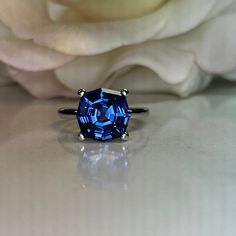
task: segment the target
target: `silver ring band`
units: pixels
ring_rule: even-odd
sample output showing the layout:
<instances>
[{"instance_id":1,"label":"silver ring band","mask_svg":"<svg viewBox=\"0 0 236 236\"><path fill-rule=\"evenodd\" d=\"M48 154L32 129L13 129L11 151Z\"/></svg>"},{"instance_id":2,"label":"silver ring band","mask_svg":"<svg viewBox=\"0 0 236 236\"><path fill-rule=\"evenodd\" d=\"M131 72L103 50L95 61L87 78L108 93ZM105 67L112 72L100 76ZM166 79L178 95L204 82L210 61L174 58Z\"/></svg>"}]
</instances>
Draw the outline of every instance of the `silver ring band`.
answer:
<instances>
[{"instance_id":1,"label":"silver ring band","mask_svg":"<svg viewBox=\"0 0 236 236\"><path fill-rule=\"evenodd\" d=\"M62 119L71 119L75 118L75 115L76 117L78 111L77 109L67 108L62 108L58 110L58 113ZM130 108L129 111L130 115L131 113L131 118L141 117L148 114L149 113L149 109L147 108Z\"/></svg>"}]
</instances>

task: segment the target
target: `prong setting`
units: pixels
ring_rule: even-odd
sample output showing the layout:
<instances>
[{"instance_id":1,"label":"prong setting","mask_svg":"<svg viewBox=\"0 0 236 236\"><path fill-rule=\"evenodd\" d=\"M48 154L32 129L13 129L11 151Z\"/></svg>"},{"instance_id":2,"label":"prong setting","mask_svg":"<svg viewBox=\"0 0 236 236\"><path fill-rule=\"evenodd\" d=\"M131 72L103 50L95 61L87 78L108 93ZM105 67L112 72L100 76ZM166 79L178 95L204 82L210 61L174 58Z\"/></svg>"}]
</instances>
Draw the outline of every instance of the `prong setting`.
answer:
<instances>
[{"instance_id":1,"label":"prong setting","mask_svg":"<svg viewBox=\"0 0 236 236\"><path fill-rule=\"evenodd\" d=\"M129 140L129 136L128 132L126 132L121 136L121 140L124 141L128 141Z\"/></svg>"},{"instance_id":2,"label":"prong setting","mask_svg":"<svg viewBox=\"0 0 236 236\"><path fill-rule=\"evenodd\" d=\"M79 89L77 93L81 98L86 94L86 90L84 89Z\"/></svg>"},{"instance_id":3,"label":"prong setting","mask_svg":"<svg viewBox=\"0 0 236 236\"><path fill-rule=\"evenodd\" d=\"M86 140L85 136L81 133L80 132L78 136L80 141L85 141Z\"/></svg>"},{"instance_id":4,"label":"prong setting","mask_svg":"<svg viewBox=\"0 0 236 236\"><path fill-rule=\"evenodd\" d=\"M126 97L129 93L129 90L128 89L124 89L122 90L121 91L121 95Z\"/></svg>"}]
</instances>

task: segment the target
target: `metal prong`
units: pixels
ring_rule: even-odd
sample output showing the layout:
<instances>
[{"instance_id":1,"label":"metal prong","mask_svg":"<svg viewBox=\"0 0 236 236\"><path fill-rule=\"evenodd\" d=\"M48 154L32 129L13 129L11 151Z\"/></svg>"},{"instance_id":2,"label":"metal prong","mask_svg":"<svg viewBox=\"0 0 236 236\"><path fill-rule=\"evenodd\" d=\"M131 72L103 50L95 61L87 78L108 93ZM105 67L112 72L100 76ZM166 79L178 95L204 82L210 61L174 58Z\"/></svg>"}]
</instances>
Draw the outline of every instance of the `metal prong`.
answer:
<instances>
[{"instance_id":1,"label":"metal prong","mask_svg":"<svg viewBox=\"0 0 236 236\"><path fill-rule=\"evenodd\" d=\"M121 140L125 141L128 141L129 140L129 136L128 132L126 132L122 135Z\"/></svg>"},{"instance_id":2,"label":"metal prong","mask_svg":"<svg viewBox=\"0 0 236 236\"><path fill-rule=\"evenodd\" d=\"M78 133L80 134L78 136L80 141L85 141L85 139L86 139L82 133Z\"/></svg>"},{"instance_id":3,"label":"metal prong","mask_svg":"<svg viewBox=\"0 0 236 236\"><path fill-rule=\"evenodd\" d=\"M122 90L121 91L121 95L126 97L129 93L129 90L128 89L124 89Z\"/></svg>"},{"instance_id":4,"label":"metal prong","mask_svg":"<svg viewBox=\"0 0 236 236\"><path fill-rule=\"evenodd\" d=\"M86 94L86 90L84 89L79 89L77 93L81 98Z\"/></svg>"}]
</instances>

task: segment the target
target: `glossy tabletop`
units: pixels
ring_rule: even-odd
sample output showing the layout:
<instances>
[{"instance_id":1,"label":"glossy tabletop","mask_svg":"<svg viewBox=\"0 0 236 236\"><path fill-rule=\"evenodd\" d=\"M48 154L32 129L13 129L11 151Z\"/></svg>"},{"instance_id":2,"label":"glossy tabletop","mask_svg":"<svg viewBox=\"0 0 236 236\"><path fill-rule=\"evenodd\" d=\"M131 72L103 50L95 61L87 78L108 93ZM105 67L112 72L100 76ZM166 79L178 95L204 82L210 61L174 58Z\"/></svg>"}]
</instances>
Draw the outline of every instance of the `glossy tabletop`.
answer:
<instances>
[{"instance_id":1,"label":"glossy tabletop","mask_svg":"<svg viewBox=\"0 0 236 236\"><path fill-rule=\"evenodd\" d=\"M77 101L60 99L49 100L36 100L16 86L0 88L0 236L7 236L158 236L234 236L236 232L236 89L232 84L216 84L202 94L183 100L173 96L163 95L131 95L128 102L135 106L146 106L150 108L149 116L139 119L133 119L129 125L130 140L126 142L116 141L103 143L90 141L80 142L77 137L79 130L75 119L61 120L56 112L59 107L77 107Z\"/></svg>"}]
</instances>

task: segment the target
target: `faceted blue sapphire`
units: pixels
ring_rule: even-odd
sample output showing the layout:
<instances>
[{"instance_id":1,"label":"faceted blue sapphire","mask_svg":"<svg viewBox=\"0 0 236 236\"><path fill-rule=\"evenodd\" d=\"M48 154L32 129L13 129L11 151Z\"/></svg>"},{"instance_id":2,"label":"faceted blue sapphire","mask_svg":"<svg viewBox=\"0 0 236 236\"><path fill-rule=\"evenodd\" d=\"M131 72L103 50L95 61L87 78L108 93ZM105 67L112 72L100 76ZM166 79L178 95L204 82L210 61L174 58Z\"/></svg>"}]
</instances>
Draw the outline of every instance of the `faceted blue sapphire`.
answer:
<instances>
[{"instance_id":1,"label":"faceted blue sapphire","mask_svg":"<svg viewBox=\"0 0 236 236\"><path fill-rule=\"evenodd\" d=\"M130 117L129 110L126 97L121 95L120 92L115 91L102 88L87 93L81 98L77 114L77 118L80 126L81 132L86 138L92 138L96 140L100 140L104 141L111 140L115 138L119 138L126 132L128 124Z\"/></svg>"}]
</instances>

